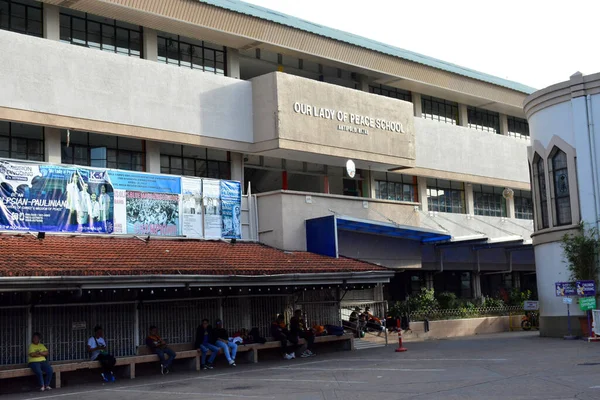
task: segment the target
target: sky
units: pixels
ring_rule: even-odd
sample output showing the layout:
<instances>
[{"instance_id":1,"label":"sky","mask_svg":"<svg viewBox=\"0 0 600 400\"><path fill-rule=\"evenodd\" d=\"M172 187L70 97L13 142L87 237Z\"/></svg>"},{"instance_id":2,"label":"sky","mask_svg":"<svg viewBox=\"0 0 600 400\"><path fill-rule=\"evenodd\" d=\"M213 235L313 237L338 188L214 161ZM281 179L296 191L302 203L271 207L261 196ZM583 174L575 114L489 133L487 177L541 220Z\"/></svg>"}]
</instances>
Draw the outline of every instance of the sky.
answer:
<instances>
[{"instance_id":1,"label":"sky","mask_svg":"<svg viewBox=\"0 0 600 400\"><path fill-rule=\"evenodd\" d=\"M246 2L262 6L319 24L345 31L520 83L539 89L566 80L577 71L587 74L600 72L600 52L597 45L598 33L597 22L593 19L600 15L600 0L573 0L566 2L555 0L502 0L498 1L482 0L295 0L245 0Z\"/></svg>"}]
</instances>

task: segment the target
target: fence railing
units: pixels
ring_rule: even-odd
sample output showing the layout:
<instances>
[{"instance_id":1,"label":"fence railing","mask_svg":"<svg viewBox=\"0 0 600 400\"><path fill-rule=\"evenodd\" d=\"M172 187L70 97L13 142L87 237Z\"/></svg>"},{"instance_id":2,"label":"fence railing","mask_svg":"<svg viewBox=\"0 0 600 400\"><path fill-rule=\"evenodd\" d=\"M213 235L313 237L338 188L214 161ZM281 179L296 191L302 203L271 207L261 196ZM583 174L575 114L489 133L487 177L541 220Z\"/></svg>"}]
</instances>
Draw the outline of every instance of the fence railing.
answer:
<instances>
[{"instance_id":1,"label":"fence railing","mask_svg":"<svg viewBox=\"0 0 600 400\"><path fill-rule=\"evenodd\" d=\"M410 312L409 316L411 321L434 320L457 319L466 318L473 318L491 316L507 316L524 311L522 306L507 306L505 307L481 307L450 309L430 309L414 311Z\"/></svg>"}]
</instances>

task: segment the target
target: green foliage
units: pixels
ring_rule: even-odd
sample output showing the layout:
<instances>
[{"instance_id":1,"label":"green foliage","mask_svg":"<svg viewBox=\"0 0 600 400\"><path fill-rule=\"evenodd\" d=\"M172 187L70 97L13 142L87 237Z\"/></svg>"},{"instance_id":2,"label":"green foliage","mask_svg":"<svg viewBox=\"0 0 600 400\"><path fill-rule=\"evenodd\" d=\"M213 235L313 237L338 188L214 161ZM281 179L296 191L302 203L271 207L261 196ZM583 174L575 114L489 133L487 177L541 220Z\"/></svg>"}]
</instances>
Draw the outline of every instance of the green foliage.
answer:
<instances>
[{"instance_id":1,"label":"green foliage","mask_svg":"<svg viewBox=\"0 0 600 400\"><path fill-rule=\"evenodd\" d=\"M438 308L439 306L438 302L435 297L434 289L421 288L421 292L419 294L411 296L408 301L408 306L411 312L417 312Z\"/></svg>"},{"instance_id":2,"label":"green foliage","mask_svg":"<svg viewBox=\"0 0 600 400\"><path fill-rule=\"evenodd\" d=\"M513 288L510 293L509 298L509 305L512 306L522 306L524 301L531 300L532 298L532 292L529 290L523 291L519 290L521 289Z\"/></svg>"},{"instance_id":3,"label":"green foliage","mask_svg":"<svg viewBox=\"0 0 600 400\"><path fill-rule=\"evenodd\" d=\"M505 304L503 300L498 298L488 297L484 297L484 307L491 308L496 308L505 307Z\"/></svg>"},{"instance_id":4,"label":"green foliage","mask_svg":"<svg viewBox=\"0 0 600 400\"><path fill-rule=\"evenodd\" d=\"M403 314L407 314L408 312L408 304L405 302L398 301L389 307L388 313L391 317L396 318L400 318Z\"/></svg>"},{"instance_id":5,"label":"green foliage","mask_svg":"<svg viewBox=\"0 0 600 400\"><path fill-rule=\"evenodd\" d=\"M599 270L597 257L600 249L600 240L597 228L587 228L582 224L577 234L568 234L563 237L562 242L562 247L570 276L570 281L587 280L593 280L597 282Z\"/></svg>"},{"instance_id":6,"label":"green foliage","mask_svg":"<svg viewBox=\"0 0 600 400\"><path fill-rule=\"evenodd\" d=\"M436 298L438 302L441 309L454 309L458 307L459 306L459 302L455 293L449 292L442 292L436 296Z\"/></svg>"}]
</instances>

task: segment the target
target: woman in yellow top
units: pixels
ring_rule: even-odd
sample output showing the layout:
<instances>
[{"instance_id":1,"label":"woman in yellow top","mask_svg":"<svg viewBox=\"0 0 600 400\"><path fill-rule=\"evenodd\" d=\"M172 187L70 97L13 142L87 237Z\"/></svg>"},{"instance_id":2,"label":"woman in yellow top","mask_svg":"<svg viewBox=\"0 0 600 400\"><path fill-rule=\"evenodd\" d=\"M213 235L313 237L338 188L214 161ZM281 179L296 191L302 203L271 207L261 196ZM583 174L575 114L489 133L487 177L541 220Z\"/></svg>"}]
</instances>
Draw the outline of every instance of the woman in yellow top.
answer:
<instances>
[{"instance_id":1,"label":"woman in yellow top","mask_svg":"<svg viewBox=\"0 0 600 400\"><path fill-rule=\"evenodd\" d=\"M36 332L32 337L32 342L29 347L28 352L28 360L29 366L34 373L36 375L41 386L41 391L49 390L51 389L50 384L53 374L53 370L48 361L46 360L49 353L47 348L40 342L41 334ZM46 376L44 380L44 372Z\"/></svg>"}]
</instances>

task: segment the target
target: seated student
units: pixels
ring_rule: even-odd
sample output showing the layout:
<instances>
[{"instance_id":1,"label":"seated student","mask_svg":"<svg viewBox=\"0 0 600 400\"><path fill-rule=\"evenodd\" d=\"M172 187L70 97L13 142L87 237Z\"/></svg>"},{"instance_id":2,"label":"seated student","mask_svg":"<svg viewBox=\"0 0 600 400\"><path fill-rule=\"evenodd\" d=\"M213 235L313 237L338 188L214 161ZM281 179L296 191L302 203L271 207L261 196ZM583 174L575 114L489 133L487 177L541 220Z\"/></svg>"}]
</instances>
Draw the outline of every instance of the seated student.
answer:
<instances>
[{"instance_id":1,"label":"seated student","mask_svg":"<svg viewBox=\"0 0 600 400\"><path fill-rule=\"evenodd\" d=\"M94 335L88 339L87 346L87 350L92 361L96 360L100 362L103 370L101 374L102 378L105 382L115 381L115 377L112 370L116 363L116 360L114 356L108 353L102 327L96 326L94 329Z\"/></svg>"},{"instance_id":2,"label":"seated student","mask_svg":"<svg viewBox=\"0 0 600 400\"><path fill-rule=\"evenodd\" d=\"M302 310L296 309L294 315L290 321L290 337L302 338L306 340L306 349L302 352L301 357L304 358L309 357L317 355L312 352L313 346L315 339L314 331L311 329L308 330L302 317Z\"/></svg>"},{"instance_id":3,"label":"seated student","mask_svg":"<svg viewBox=\"0 0 600 400\"><path fill-rule=\"evenodd\" d=\"M53 374L53 370L47 359L49 353L47 348L40 342L42 334L35 332L32 337L32 342L29 346L28 351L28 365L36 376L41 387L40 391L51 390L50 384ZM44 372L46 376L44 380Z\"/></svg>"},{"instance_id":4,"label":"seated student","mask_svg":"<svg viewBox=\"0 0 600 400\"><path fill-rule=\"evenodd\" d=\"M365 310L366 327L373 330L382 332L385 328L382 324L380 319L374 316L370 311L370 307L366 307Z\"/></svg>"},{"instance_id":5,"label":"seated student","mask_svg":"<svg viewBox=\"0 0 600 400\"><path fill-rule=\"evenodd\" d=\"M292 349L288 344L288 340L292 339L291 341L295 340L291 336L289 331L287 330L283 315L278 315L275 321L271 325L271 335L273 339L281 342L281 346L283 353L283 358L287 360L294 359L295 357L296 344L293 343Z\"/></svg>"},{"instance_id":6,"label":"seated student","mask_svg":"<svg viewBox=\"0 0 600 400\"><path fill-rule=\"evenodd\" d=\"M170 367L176 357L176 353L168 347L166 342L158 334L158 330L156 326L151 326L149 329L149 334L146 340L146 346L152 351L157 354L161 363L161 374L168 374L170 371ZM168 355L168 359L167 359L165 355Z\"/></svg>"},{"instance_id":7,"label":"seated student","mask_svg":"<svg viewBox=\"0 0 600 400\"><path fill-rule=\"evenodd\" d=\"M218 347L212 344L214 336L213 328L209 324L208 319L203 319L202 324L197 327L196 335L195 346L198 352L202 353L201 360L201 369L204 370L213 369L213 364L216 357L218 355L219 349ZM207 365L206 360L207 354L210 349L211 355Z\"/></svg>"},{"instance_id":8,"label":"seated student","mask_svg":"<svg viewBox=\"0 0 600 400\"><path fill-rule=\"evenodd\" d=\"M213 344L217 347L222 350L229 364L229 366L234 367L236 366L235 361L237 350L237 344L229 341L229 337L228 333L226 329L224 329L222 320L216 320L216 327L214 331Z\"/></svg>"}]
</instances>

